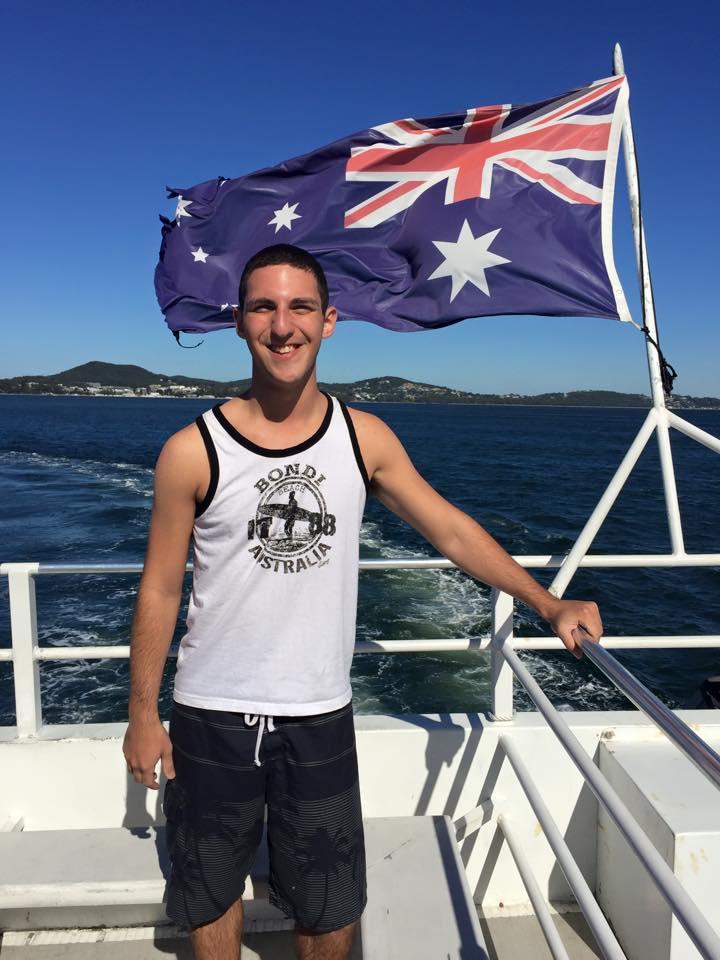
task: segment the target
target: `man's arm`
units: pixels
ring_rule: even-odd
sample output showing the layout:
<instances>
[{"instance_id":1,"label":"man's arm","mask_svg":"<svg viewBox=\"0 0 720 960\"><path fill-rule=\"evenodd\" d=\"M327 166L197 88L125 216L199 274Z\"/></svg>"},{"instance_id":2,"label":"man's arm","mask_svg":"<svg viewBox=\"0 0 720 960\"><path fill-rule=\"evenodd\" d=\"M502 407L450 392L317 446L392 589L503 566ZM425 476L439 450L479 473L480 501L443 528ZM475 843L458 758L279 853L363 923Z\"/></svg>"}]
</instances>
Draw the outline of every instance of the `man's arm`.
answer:
<instances>
[{"instance_id":1,"label":"man's arm","mask_svg":"<svg viewBox=\"0 0 720 960\"><path fill-rule=\"evenodd\" d=\"M584 601L558 600L536 581L472 518L448 502L429 485L416 470L400 441L385 423L369 414L352 409L351 414L373 491L382 503L413 526L445 556L472 576L515 597L529 606L550 623L554 631L570 651L580 657L580 651L573 636L573 630L582 625L594 640L602 636L602 625L597 604Z\"/></svg>"},{"instance_id":2,"label":"man's arm","mask_svg":"<svg viewBox=\"0 0 720 960\"><path fill-rule=\"evenodd\" d=\"M203 450L199 430L193 425L171 437L162 450L155 469L154 499L145 564L137 595L132 628L130 669L129 723L123 747L128 768L137 782L156 790L159 786L155 770L158 760L162 760L162 770L169 779L174 777L171 741L159 717L158 700L163 671L178 616L185 568L194 518L195 504L202 481Z\"/></svg>"}]
</instances>

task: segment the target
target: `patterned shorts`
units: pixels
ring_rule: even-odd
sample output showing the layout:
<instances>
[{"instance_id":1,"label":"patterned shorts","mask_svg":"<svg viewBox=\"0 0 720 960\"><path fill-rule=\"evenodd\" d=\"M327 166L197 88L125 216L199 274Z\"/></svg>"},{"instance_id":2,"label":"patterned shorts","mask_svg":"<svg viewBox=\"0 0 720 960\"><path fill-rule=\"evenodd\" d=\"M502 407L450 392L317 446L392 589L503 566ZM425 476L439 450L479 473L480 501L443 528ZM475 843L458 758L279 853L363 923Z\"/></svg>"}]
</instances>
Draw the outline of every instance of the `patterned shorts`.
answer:
<instances>
[{"instance_id":1,"label":"patterned shorts","mask_svg":"<svg viewBox=\"0 0 720 960\"><path fill-rule=\"evenodd\" d=\"M360 918L366 903L365 853L356 756L352 703L329 713L303 717L276 717L258 738L258 726L249 724L243 714L202 709L174 703L170 723L176 778L166 783L163 805L167 821L166 837L171 866L167 897L167 913L179 926L192 928L219 918L242 894L262 838L266 807L271 902L304 929L320 932L338 929Z\"/></svg>"}]
</instances>

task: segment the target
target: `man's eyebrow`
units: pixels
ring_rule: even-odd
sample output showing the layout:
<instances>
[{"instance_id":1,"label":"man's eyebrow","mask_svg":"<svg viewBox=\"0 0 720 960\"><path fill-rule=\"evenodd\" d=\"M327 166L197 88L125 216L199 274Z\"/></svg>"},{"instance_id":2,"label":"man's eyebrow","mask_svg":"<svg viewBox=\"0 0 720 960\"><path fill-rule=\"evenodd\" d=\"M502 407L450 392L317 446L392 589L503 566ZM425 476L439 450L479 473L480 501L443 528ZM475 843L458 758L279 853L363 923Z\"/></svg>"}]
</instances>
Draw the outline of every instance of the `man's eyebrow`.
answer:
<instances>
[{"instance_id":1,"label":"man's eyebrow","mask_svg":"<svg viewBox=\"0 0 720 960\"><path fill-rule=\"evenodd\" d=\"M256 308L259 306L275 306L275 302L271 298L265 297L260 297L249 300L247 303L246 309L251 309Z\"/></svg>"},{"instance_id":2,"label":"man's eyebrow","mask_svg":"<svg viewBox=\"0 0 720 960\"><path fill-rule=\"evenodd\" d=\"M319 307L319 300L313 297L307 296L309 297L299 297L293 298L290 305L293 306L307 305L315 307Z\"/></svg>"}]
</instances>

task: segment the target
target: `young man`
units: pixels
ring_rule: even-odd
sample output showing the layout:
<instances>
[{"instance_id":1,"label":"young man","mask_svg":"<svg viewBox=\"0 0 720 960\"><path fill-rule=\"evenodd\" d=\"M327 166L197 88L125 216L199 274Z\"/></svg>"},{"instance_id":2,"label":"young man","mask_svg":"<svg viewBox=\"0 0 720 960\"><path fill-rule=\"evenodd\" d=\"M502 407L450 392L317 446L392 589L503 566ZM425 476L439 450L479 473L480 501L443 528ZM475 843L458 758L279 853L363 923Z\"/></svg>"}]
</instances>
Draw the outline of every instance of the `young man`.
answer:
<instances>
[{"instance_id":1,"label":"young man","mask_svg":"<svg viewBox=\"0 0 720 960\"><path fill-rule=\"evenodd\" d=\"M156 790L158 759L168 780L164 802L172 867L168 898L168 915L188 928L197 960L232 960L239 957L244 882L261 838L266 804L272 901L296 921L295 946L299 958L347 958L357 921L365 905L365 862L349 676L355 632L359 530L367 490L412 525L442 553L470 575L512 594L542 615L569 649L577 653L572 631L581 624L596 639L603 631L595 603L557 600L534 581L476 522L442 498L417 473L396 435L375 415L347 408L317 389L316 359L322 340L333 334L336 317L318 261L297 247L279 245L262 250L247 263L241 280L236 325L252 356L252 384L248 392L213 409L169 439L158 458L148 550L133 623L129 723L123 750L134 780ZM189 541L193 540L194 572L187 631L179 652L169 736L158 717L158 696L162 672L178 613Z\"/></svg>"}]
</instances>

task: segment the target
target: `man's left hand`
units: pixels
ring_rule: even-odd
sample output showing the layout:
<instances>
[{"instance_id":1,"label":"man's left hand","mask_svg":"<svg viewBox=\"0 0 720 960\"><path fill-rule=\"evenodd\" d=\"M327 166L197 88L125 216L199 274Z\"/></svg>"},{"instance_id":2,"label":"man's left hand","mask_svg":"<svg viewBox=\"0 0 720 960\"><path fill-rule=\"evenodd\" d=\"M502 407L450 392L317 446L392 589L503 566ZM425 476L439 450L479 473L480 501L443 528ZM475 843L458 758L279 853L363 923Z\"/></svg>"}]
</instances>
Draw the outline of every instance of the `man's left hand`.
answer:
<instances>
[{"instance_id":1,"label":"man's left hand","mask_svg":"<svg viewBox=\"0 0 720 960\"><path fill-rule=\"evenodd\" d=\"M550 612L545 616L554 632L562 641L570 652L579 659L582 657L582 650L577 638L578 628L582 628L592 642L597 642L603 634L603 627L597 604L591 601L557 600Z\"/></svg>"}]
</instances>

